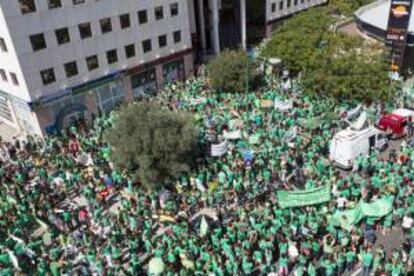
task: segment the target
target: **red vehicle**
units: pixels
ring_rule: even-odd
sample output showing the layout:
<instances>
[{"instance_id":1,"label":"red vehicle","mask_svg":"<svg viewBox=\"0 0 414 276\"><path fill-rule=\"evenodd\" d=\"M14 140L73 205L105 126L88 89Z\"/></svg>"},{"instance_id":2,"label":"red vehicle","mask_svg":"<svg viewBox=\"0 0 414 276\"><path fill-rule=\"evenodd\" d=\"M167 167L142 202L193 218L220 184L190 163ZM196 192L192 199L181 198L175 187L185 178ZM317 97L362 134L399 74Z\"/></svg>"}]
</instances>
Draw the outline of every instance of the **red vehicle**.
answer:
<instances>
[{"instance_id":1,"label":"red vehicle","mask_svg":"<svg viewBox=\"0 0 414 276\"><path fill-rule=\"evenodd\" d=\"M398 109L393 112L385 115L381 117L378 123L378 128L384 131L390 135L390 138L397 139L402 137L406 135L408 131L407 125L409 120L414 117L414 111L407 109Z\"/></svg>"}]
</instances>

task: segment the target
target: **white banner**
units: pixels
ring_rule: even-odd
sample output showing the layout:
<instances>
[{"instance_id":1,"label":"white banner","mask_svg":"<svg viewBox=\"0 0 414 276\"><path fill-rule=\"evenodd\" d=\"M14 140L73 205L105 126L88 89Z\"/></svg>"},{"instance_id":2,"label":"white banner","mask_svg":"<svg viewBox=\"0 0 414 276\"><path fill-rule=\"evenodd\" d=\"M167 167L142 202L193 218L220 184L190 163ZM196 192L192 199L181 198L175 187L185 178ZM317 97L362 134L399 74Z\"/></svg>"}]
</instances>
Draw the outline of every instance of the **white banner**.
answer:
<instances>
[{"instance_id":1,"label":"white banner","mask_svg":"<svg viewBox=\"0 0 414 276\"><path fill-rule=\"evenodd\" d=\"M275 101L274 103L275 109L278 109L283 111L288 110L292 108L293 108L293 102L290 100L288 100L284 101L275 99Z\"/></svg>"},{"instance_id":2,"label":"white banner","mask_svg":"<svg viewBox=\"0 0 414 276\"><path fill-rule=\"evenodd\" d=\"M239 119L233 119L229 121L229 128L233 130L233 129L242 128L243 126L243 121Z\"/></svg>"},{"instance_id":3,"label":"white banner","mask_svg":"<svg viewBox=\"0 0 414 276\"><path fill-rule=\"evenodd\" d=\"M241 130L235 130L237 131L225 132L223 133L223 137L228 140L234 140L241 139Z\"/></svg>"},{"instance_id":4,"label":"white banner","mask_svg":"<svg viewBox=\"0 0 414 276\"><path fill-rule=\"evenodd\" d=\"M227 152L228 148L228 141L224 141L224 142L215 145L211 145L211 156L221 156L225 154Z\"/></svg>"},{"instance_id":5,"label":"white banner","mask_svg":"<svg viewBox=\"0 0 414 276\"><path fill-rule=\"evenodd\" d=\"M190 103L191 105L195 105L199 104L204 103L206 102L206 98L192 98L190 99Z\"/></svg>"}]
</instances>

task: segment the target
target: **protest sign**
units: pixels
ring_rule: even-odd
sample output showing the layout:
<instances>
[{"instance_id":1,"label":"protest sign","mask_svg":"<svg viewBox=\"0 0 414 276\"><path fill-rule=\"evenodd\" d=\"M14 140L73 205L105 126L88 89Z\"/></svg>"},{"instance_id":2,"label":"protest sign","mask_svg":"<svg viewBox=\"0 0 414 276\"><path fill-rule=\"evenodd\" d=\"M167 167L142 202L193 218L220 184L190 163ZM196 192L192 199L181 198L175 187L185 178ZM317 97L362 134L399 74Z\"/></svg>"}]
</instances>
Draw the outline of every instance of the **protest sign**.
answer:
<instances>
[{"instance_id":1,"label":"protest sign","mask_svg":"<svg viewBox=\"0 0 414 276\"><path fill-rule=\"evenodd\" d=\"M331 188L329 184L325 186L319 187L317 188L299 191L281 191L277 192L278 203L281 208L294 207L313 205L329 201L331 197Z\"/></svg>"},{"instance_id":2,"label":"protest sign","mask_svg":"<svg viewBox=\"0 0 414 276\"><path fill-rule=\"evenodd\" d=\"M223 133L223 137L228 140L236 140L241 138L241 130L235 130L237 131L225 132Z\"/></svg>"},{"instance_id":3,"label":"protest sign","mask_svg":"<svg viewBox=\"0 0 414 276\"><path fill-rule=\"evenodd\" d=\"M252 150L248 149L242 149L244 150L240 150L240 152L243 156L243 158L245 162L248 161L252 161L254 157L254 152Z\"/></svg>"},{"instance_id":4,"label":"protest sign","mask_svg":"<svg viewBox=\"0 0 414 276\"><path fill-rule=\"evenodd\" d=\"M235 129L242 128L243 126L243 121L240 119L232 119L234 120L230 120L229 123L229 128L231 129Z\"/></svg>"},{"instance_id":5,"label":"protest sign","mask_svg":"<svg viewBox=\"0 0 414 276\"><path fill-rule=\"evenodd\" d=\"M221 156L225 154L227 152L228 148L228 142L227 140L219 144L212 144L211 147L211 156Z\"/></svg>"},{"instance_id":6,"label":"protest sign","mask_svg":"<svg viewBox=\"0 0 414 276\"><path fill-rule=\"evenodd\" d=\"M273 104L272 100L262 100L261 103L261 107L264 108L269 108L273 106Z\"/></svg>"},{"instance_id":7,"label":"protest sign","mask_svg":"<svg viewBox=\"0 0 414 276\"><path fill-rule=\"evenodd\" d=\"M275 109L281 110L282 111L289 110L289 109L293 108L293 102L290 100L286 100L286 101L275 99L274 105Z\"/></svg>"},{"instance_id":8,"label":"protest sign","mask_svg":"<svg viewBox=\"0 0 414 276\"><path fill-rule=\"evenodd\" d=\"M260 135L258 134L253 134L255 135L251 135L249 138L249 143L253 145L255 144L259 144L260 142Z\"/></svg>"},{"instance_id":9,"label":"protest sign","mask_svg":"<svg viewBox=\"0 0 414 276\"><path fill-rule=\"evenodd\" d=\"M193 98L191 99L190 100L190 104L193 105L203 104L206 103L206 98Z\"/></svg>"}]
</instances>

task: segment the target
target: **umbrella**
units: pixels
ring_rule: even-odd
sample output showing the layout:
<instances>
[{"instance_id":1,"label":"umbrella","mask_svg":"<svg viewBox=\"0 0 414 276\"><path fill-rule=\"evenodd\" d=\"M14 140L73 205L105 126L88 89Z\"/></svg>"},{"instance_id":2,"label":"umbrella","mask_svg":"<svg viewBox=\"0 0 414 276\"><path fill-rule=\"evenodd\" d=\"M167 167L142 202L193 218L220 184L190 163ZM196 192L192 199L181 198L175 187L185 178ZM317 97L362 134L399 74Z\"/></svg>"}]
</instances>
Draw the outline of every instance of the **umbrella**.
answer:
<instances>
[{"instance_id":1,"label":"umbrella","mask_svg":"<svg viewBox=\"0 0 414 276\"><path fill-rule=\"evenodd\" d=\"M155 257L151 259L149 263L148 270L149 275L159 275L164 271L165 267L165 265L162 259L158 257Z\"/></svg>"},{"instance_id":2,"label":"umbrella","mask_svg":"<svg viewBox=\"0 0 414 276\"><path fill-rule=\"evenodd\" d=\"M218 216L216 210L211 208L205 208L203 209L192 216L191 221L193 221L197 219L198 217L202 216L206 216L215 221L218 220Z\"/></svg>"},{"instance_id":3,"label":"umbrella","mask_svg":"<svg viewBox=\"0 0 414 276\"><path fill-rule=\"evenodd\" d=\"M209 229L213 228L215 226L219 223L219 219L217 213L214 209L209 208L205 208L200 211L194 215L192 217L190 220L192 225L195 232L199 233L200 237L205 237L203 236L207 235Z\"/></svg>"}]
</instances>

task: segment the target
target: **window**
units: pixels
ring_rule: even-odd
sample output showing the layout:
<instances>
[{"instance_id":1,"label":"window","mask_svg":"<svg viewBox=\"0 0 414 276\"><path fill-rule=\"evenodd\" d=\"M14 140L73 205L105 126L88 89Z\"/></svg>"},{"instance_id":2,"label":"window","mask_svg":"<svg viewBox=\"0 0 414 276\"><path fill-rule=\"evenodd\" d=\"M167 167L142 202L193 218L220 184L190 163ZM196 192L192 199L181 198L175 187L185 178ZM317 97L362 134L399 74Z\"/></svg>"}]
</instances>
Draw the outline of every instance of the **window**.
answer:
<instances>
[{"instance_id":1,"label":"window","mask_svg":"<svg viewBox=\"0 0 414 276\"><path fill-rule=\"evenodd\" d=\"M158 37L159 47L160 48L162 48L166 46L167 44L167 37L166 35L162 35Z\"/></svg>"},{"instance_id":2,"label":"window","mask_svg":"<svg viewBox=\"0 0 414 276\"><path fill-rule=\"evenodd\" d=\"M128 58L134 57L135 55L135 48L134 44L130 44L130 45L125 46L125 56Z\"/></svg>"},{"instance_id":3,"label":"window","mask_svg":"<svg viewBox=\"0 0 414 276\"><path fill-rule=\"evenodd\" d=\"M161 6L157 6L159 7L155 7L154 10L155 18L156 20L160 20L163 19L164 15L163 14L163 7Z\"/></svg>"},{"instance_id":4,"label":"window","mask_svg":"<svg viewBox=\"0 0 414 276\"><path fill-rule=\"evenodd\" d=\"M276 10L276 3L272 3L271 6L271 11L273 14Z\"/></svg>"},{"instance_id":5,"label":"window","mask_svg":"<svg viewBox=\"0 0 414 276\"><path fill-rule=\"evenodd\" d=\"M0 76L2 80L6 82L8 80L7 77L6 73L4 69L0 69Z\"/></svg>"},{"instance_id":6,"label":"window","mask_svg":"<svg viewBox=\"0 0 414 276\"><path fill-rule=\"evenodd\" d=\"M139 24L144 24L148 22L147 11L145 10L142 10L138 11L138 18Z\"/></svg>"},{"instance_id":7,"label":"window","mask_svg":"<svg viewBox=\"0 0 414 276\"><path fill-rule=\"evenodd\" d=\"M291 0L288 0L287 3L287 8L290 8L291 4Z\"/></svg>"},{"instance_id":8,"label":"window","mask_svg":"<svg viewBox=\"0 0 414 276\"><path fill-rule=\"evenodd\" d=\"M282 1L280 1L279 4L279 11L283 10L284 6L284 2Z\"/></svg>"},{"instance_id":9,"label":"window","mask_svg":"<svg viewBox=\"0 0 414 276\"><path fill-rule=\"evenodd\" d=\"M300 3L303 4L304 2L304 0L300 0Z\"/></svg>"},{"instance_id":10,"label":"window","mask_svg":"<svg viewBox=\"0 0 414 276\"><path fill-rule=\"evenodd\" d=\"M85 0L74 0L72 1L74 5L81 4L85 3Z\"/></svg>"},{"instance_id":11,"label":"window","mask_svg":"<svg viewBox=\"0 0 414 276\"><path fill-rule=\"evenodd\" d=\"M152 44L150 39L148 39L143 41L142 42L143 52L146 53L152 50Z\"/></svg>"},{"instance_id":12,"label":"window","mask_svg":"<svg viewBox=\"0 0 414 276\"><path fill-rule=\"evenodd\" d=\"M130 19L129 14L122 14L124 15L120 15L120 23L121 29L129 28L130 26Z\"/></svg>"},{"instance_id":13,"label":"window","mask_svg":"<svg viewBox=\"0 0 414 276\"><path fill-rule=\"evenodd\" d=\"M74 61L64 64L65 74L66 72L66 77L69 78L78 74L78 69L76 61Z\"/></svg>"},{"instance_id":14,"label":"window","mask_svg":"<svg viewBox=\"0 0 414 276\"><path fill-rule=\"evenodd\" d=\"M61 0L48 0L48 8L51 9L62 7Z\"/></svg>"},{"instance_id":15,"label":"window","mask_svg":"<svg viewBox=\"0 0 414 276\"><path fill-rule=\"evenodd\" d=\"M99 66L98 58L95 54L94 56L87 57L86 60L87 66L89 71L91 71L98 68Z\"/></svg>"},{"instance_id":16,"label":"window","mask_svg":"<svg viewBox=\"0 0 414 276\"><path fill-rule=\"evenodd\" d=\"M47 47L43 33L38 34L32 35L29 37L30 39L33 50L34 51L38 51Z\"/></svg>"},{"instance_id":17,"label":"window","mask_svg":"<svg viewBox=\"0 0 414 276\"><path fill-rule=\"evenodd\" d=\"M294 5L296 6L298 4L298 0L294 0Z\"/></svg>"},{"instance_id":18,"label":"window","mask_svg":"<svg viewBox=\"0 0 414 276\"><path fill-rule=\"evenodd\" d=\"M90 23L88 21L87 23L83 23L78 25L79 29L79 31L81 39L85 39L90 37L92 36L92 32Z\"/></svg>"},{"instance_id":19,"label":"window","mask_svg":"<svg viewBox=\"0 0 414 276\"><path fill-rule=\"evenodd\" d=\"M114 50L107 51L106 53L108 64L110 64L114 63L118 61L118 58L116 49L112 49Z\"/></svg>"},{"instance_id":20,"label":"window","mask_svg":"<svg viewBox=\"0 0 414 276\"><path fill-rule=\"evenodd\" d=\"M36 11L36 8L34 0L19 0L19 3L22 14L24 14L34 12Z\"/></svg>"},{"instance_id":21,"label":"window","mask_svg":"<svg viewBox=\"0 0 414 276\"><path fill-rule=\"evenodd\" d=\"M181 31L176 31L173 33L173 37L174 43L179 43L181 40Z\"/></svg>"},{"instance_id":22,"label":"window","mask_svg":"<svg viewBox=\"0 0 414 276\"><path fill-rule=\"evenodd\" d=\"M55 32L56 38L59 45L64 44L70 42L70 38L68 28L63 28L55 30Z\"/></svg>"},{"instance_id":23,"label":"window","mask_svg":"<svg viewBox=\"0 0 414 276\"><path fill-rule=\"evenodd\" d=\"M50 69L43 70L40 72L43 84L43 85L47 85L56 81L56 80L53 68L48 68Z\"/></svg>"},{"instance_id":24,"label":"window","mask_svg":"<svg viewBox=\"0 0 414 276\"><path fill-rule=\"evenodd\" d=\"M0 37L0 50L3 52L7 52L8 50L4 39Z\"/></svg>"},{"instance_id":25,"label":"window","mask_svg":"<svg viewBox=\"0 0 414 276\"><path fill-rule=\"evenodd\" d=\"M100 22L101 29L102 33L107 33L112 31L111 19L109 18L104 18L106 19L101 19Z\"/></svg>"},{"instance_id":26,"label":"window","mask_svg":"<svg viewBox=\"0 0 414 276\"><path fill-rule=\"evenodd\" d=\"M13 85L17 85L15 86L19 85L19 83L17 77L15 73L10 72L10 75Z\"/></svg>"},{"instance_id":27,"label":"window","mask_svg":"<svg viewBox=\"0 0 414 276\"><path fill-rule=\"evenodd\" d=\"M170 6L171 17L177 16L179 12L178 7L178 3L172 3Z\"/></svg>"}]
</instances>

